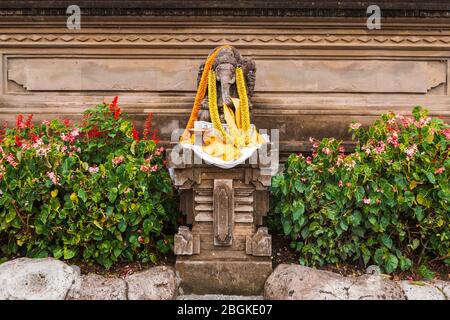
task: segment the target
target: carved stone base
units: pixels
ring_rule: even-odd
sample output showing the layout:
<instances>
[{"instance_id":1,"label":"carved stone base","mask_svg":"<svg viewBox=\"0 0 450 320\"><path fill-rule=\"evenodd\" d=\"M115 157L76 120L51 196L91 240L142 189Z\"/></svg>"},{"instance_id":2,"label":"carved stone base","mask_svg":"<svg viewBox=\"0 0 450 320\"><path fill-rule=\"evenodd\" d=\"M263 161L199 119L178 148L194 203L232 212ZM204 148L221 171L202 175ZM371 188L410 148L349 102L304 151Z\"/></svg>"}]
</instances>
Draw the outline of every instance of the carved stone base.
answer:
<instances>
[{"instance_id":1,"label":"carved stone base","mask_svg":"<svg viewBox=\"0 0 450 320\"><path fill-rule=\"evenodd\" d=\"M245 163L230 169L224 169L204 164L197 164L192 160L184 164L173 164L174 172L174 184L180 193L180 209L186 217L186 226L180 226L174 241L174 251L177 257L176 269L181 278L181 287L185 293L209 294L260 295L266 279L272 271L271 248L271 237L264 225L269 208L269 195L268 188L271 182L270 172L264 169L260 161L256 164ZM192 153L182 155L186 158L193 157Z\"/></svg>"},{"instance_id":2,"label":"carved stone base","mask_svg":"<svg viewBox=\"0 0 450 320\"><path fill-rule=\"evenodd\" d=\"M179 274L182 280L181 287L185 294L215 294L238 295L260 295L262 294L265 281L272 271L272 262L265 259L262 261L198 261L184 260L178 255L176 265L176 270Z\"/></svg>"}]
</instances>

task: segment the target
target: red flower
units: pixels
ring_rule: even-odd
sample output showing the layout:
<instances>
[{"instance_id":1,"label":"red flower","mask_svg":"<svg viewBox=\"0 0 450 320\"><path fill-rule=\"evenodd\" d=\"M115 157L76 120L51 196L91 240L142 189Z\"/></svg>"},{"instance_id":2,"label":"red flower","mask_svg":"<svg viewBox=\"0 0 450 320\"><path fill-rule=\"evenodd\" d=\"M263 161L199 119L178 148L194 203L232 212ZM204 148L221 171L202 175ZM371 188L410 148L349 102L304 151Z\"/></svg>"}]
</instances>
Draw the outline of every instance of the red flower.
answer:
<instances>
[{"instance_id":1,"label":"red flower","mask_svg":"<svg viewBox=\"0 0 450 320\"><path fill-rule=\"evenodd\" d=\"M3 128L0 128L0 142L2 142L3 138L4 134L5 136L7 126L7 122L5 121L4 120Z\"/></svg>"},{"instance_id":2,"label":"red flower","mask_svg":"<svg viewBox=\"0 0 450 320\"><path fill-rule=\"evenodd\" d=\"M120 108L116 108L114 111L114 120L118 120L121 113L121 109Z\"/></svg>"},{"instance_id":3,"label":"red flower","mask_svg":"<svg viewBox=\"0 0 450 320\"><path fill-rule=\"evenodd\" d=\"M16 125L16 129L20 130L21 129L22 129L24 125L23 122L23 115L21 114L20 113L17 117Z\"/></svg>"},{"instance_id":4,"label":"red flower","mask_svg":"<svg viewBox=\"0 0 450 320\"><path fill-rule=\"evenodd\" d=\"M92 126L94 127L88 132L88 137L97 137L101 135L101 133L96 126Z\"/></svg>"},{"instance_id":5,"label":"red flower","mask_svg":"<svg viewBox=\"0 0 450 320\"><path fill-rule=\"evenodd\" d=\"M113 99L113 100L109 107L111 112L114 112L116 108L118 99L118 96L115 96Z\"/></svg>"},{"instance_id":6,"label":"red flower","mask_svg":"<svg viewBox=\"0 0 450 320\"><path fill-rule=\"evenodd\" d=\"M153 132L151 140L152 140L157 144L159 143L159 139L157 137L158 129L154 129Z\"/></svg>"},{"instance_id":7,"label":"red flower","mask_svg":"<svg viewBox=\"0 0 450 320\"><path fill-rule=\"evenodd\" d=\"M146 118L143 134L143 139L146 140L148 139L148 136L150 132L152 117L152 113L148 113L147 120Z\"/></svg>"},{"instance_id":8,"label":"red flower","mask_svg":"<svg viewBox=\"0 0 450 320\"><path fill-rule=\"evenodd\" d=\"M139 140L139 134L134 125L133 124L132 133L133 139L137 141Z\"/></svg>"},{"instance_id":9,"label":"red flower","mask_svg":"<svg viewBox=\"0 0 450 320\"><path fill-rule=\"evenodd\" d=\"M31 139L33 143L37 141L38 140L38 136L36 134L32 133L31 133L28 135L30 139Z\"/></svg>"},{"instance_id":10,"label":"red flower","mask_svg":"<svg viewBox=\"0 0 450 320\"><path fill-rule=\"evenodd\" d=\"M29 114L29 115L26 121L25 126L25 127L30 129L34 127L33 126L31 122L32 122L33 114Z\"/></svg>"},{"instance_id":11,"label":"red flower","mask_svg":"<svg viewBox=\"0 0 450 320\"><path fill-rule=\"evenodd\" d=\"M15 144L19 147L23 146L22 145L21 139L20 139L19 135L16 135L15 138Z\"/></svg>"},{"instance_id":12,"label":"red flower","mask_svg":"<svg viewBox=\"0 0 450 320\"><path fill-rule=\"evenodd\" d=\"M67 119L63 119L63 122L66 127L69 127L70 125L70 120L66 118Z\"/></svg>"}]
</instances>

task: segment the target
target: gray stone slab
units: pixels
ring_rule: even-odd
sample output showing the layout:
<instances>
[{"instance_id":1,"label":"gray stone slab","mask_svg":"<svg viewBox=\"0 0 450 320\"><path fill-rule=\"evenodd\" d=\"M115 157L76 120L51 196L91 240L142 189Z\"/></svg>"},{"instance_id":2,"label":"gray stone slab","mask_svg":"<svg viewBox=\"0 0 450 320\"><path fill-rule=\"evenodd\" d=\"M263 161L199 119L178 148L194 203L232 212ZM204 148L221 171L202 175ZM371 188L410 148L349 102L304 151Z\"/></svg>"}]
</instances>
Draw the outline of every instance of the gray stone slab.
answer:
<instances>
[{"instance_id":1,"label":"gray stone slab","mask_svg":"<svg viewBox=\"0 0 450 320\"><path fill-rule=\"evenodd\" d=\"M413 282L404 280L406 281L399 281L399 285L403 290L407 300L445 300L446 298L443 292L431 284L427 282Z\"/></svg>"}]
</instances>

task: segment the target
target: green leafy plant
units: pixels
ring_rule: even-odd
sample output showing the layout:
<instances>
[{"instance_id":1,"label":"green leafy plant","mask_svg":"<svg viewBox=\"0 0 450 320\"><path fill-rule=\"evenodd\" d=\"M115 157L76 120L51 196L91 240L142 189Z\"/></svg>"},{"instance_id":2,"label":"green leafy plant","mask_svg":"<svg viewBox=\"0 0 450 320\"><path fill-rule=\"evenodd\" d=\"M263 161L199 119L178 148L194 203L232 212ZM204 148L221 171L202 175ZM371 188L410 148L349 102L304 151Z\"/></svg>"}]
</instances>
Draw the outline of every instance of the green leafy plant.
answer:
<instances>
[{"instance_id":1,"label":"green leafy plant","mask_svg":"<svg viewBox=\"0 0 450 320\"><path fill-rule=\"evenodd\" d=\"M390 114L385 114L366 130L358 123L351 123L350 128L358 142L354 153L346 155L340 141L330 138L319 141L313 139L313 156L291 155L286 163L284 173L273 178L272 186L275 218L292 241L292 247L301 253L300 263L307 265L320 265L345 261L358 261L378 264L386 273L410 269L414 263L418 266L428 259L439 259L450 265L450 186L449 182L450 170L449 148L450 144L450 127L440 119L428 117L426 110L416 107L413 111L413 117Z\"/></svg>"},{"instance_id":2,"label":"green leafy plant","mask_svg":"<svg viewBox=\"0 0 450 320\"><path fill-rule=\"evenodd\" d=\"M85 111L82 124L72 124L67 120L45 121L38 125L32 125L32 114L25 120L19 114L15 128L6 128L1 136L0 164L0 252L6 257L21 255L36 257L52 256L56 258L69 259L78 258L87 261L96 261L108 269L119 260L156 261L158 252L166 252L171 249L172 239L164 234L165 227L175 224L175 212L171 179L165 167L164 149L156 145L156 131L149 137L151 114L147 120L142 140L133 124L125 119L117 103L117 96L110 105L102 104Z\"/></svg>"}]
</instances>

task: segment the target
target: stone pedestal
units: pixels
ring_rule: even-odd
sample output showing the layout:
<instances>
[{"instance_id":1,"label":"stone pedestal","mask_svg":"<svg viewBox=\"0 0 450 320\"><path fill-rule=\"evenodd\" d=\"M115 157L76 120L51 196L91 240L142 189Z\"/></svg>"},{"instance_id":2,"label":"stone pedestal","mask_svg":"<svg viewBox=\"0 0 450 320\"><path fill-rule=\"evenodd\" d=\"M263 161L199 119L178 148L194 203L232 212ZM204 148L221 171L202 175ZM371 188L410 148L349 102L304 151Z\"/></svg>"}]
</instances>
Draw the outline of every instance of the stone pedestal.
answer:
<instances>
[{"instance_id":1,"label":"stone pedestal","mask_svg":"<svg viewBox=\"0 0 450 320\"><path fill-rule=\"evenodd\" d=\"M261 294L266 279L272 271L271 250L271 238L264 224L269 207L269 194L268 190L271 180L270 172L263 171L260 164L243 164L231 169L224 169L204 164L186 164L176 165L172 163L174 183L180 194L181 210L186 217L186 226L180 226L178 232L175 236L174 250L177 257L176 268L182 279L181 287L185 293L206 294L210 293L223 294L254 295ZM186 155L185 159L193 157L192 155Z\"/></svg>"}]
</instances>

